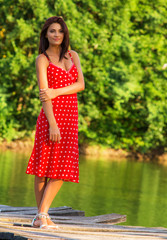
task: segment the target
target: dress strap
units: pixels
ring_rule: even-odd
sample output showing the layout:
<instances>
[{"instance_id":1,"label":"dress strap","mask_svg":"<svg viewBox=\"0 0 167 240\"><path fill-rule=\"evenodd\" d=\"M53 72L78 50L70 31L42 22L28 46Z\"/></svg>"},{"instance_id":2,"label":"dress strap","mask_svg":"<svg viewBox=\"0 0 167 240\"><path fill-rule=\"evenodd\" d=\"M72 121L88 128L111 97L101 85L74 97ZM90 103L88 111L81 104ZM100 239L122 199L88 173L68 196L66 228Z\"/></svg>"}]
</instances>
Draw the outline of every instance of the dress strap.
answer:
<instances>
[{"instance_id":1,"label":"dress strap","mask_svg":"<svg viewBox=\"0 0 167 240\"><path fill-rule=\"evenodd\" d=\"M49 58L43 53L43 54L48 60L50 62Z\"/></svg>"},{"instance_id":2,"label":"dress strap","mask_svg":"<svg viewBox=\"0 0 167 240\"><path fill-rule=\"evenodd\" d=\"M68 52L73 63L74 63L73 60L72 56L69 50L68 51Z\"/></svg>"}]
</instances>

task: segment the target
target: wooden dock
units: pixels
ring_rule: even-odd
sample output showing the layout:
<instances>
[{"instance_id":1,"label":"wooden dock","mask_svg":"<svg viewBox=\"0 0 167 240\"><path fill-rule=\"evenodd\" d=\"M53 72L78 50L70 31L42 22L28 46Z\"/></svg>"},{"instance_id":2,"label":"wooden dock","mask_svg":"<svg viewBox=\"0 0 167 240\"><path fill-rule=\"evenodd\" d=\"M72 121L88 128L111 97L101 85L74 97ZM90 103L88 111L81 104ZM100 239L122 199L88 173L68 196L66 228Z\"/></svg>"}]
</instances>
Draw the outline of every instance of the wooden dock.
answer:
<instances>
[{"instance_id":1,"label":"wooden dock","mask_svg":"<svg viewBox=\"0 0 167 240\"><path fill-rule=\"evenodd\" d=\"M31 227L31 222L33 218L37 211L37 207L13 207L4 205L0 205L0 239L25 240L34 240L43 239L50 240L52 239L61 240L116 240L120 239L127 240L141 240L167 239L167 228L154 228L136 227L113 225L126 221L126 216L112 213L113 214L102 215L90 217L85 217L85 213L83 211L75 210L70 207L65 206L56 208L52 208L48 211L52 219L60 227L57 229L43 229L35 228Z\"/></svg>"}]
</instances>

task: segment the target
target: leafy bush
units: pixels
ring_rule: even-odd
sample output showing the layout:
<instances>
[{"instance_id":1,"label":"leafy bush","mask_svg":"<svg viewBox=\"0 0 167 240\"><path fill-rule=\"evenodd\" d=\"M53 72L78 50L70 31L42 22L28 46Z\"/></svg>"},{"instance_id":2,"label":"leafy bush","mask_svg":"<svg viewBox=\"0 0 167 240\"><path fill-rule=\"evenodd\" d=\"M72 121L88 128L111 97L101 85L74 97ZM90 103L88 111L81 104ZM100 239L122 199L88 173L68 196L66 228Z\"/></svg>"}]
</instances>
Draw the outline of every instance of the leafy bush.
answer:
<instances>
[{"instance_id":1,"label":"leafy bush","mask_svg":"<svg viewBox=\"0 0 167 240\"><path fill-rule=\"evenodd\" d=\"M79 107L79 143L99 144L117 149L122 148L134 151L147 152L153 149L163 148L167 147L167 105L166 82L167 72L162 70L162 66L166 62L167 46L166 38L167 34L166 6L163 0L145 0L112 1L104 0L49 0L24 0L19 0L14 4L12 0L7 0L0 10L1 18L0 22L1 52L0 68L1 86L10 97L3 99L3 105L7 104L10 110L4 114L5 122L9 113L11 117L10 127L5 129L12 129L18 122L17 131L29 131L34 129L37 117L42 107L38 97L38 89L35 70L35 59L38 54L39 34L44 21L49 17L55 15L63 16L69 28L71 48L79 53L85 78L86 88L83 92L78 93ZM9 130L4 134L0 133L1 140ZM0 111L5 111L2 107Z\"/></svg>"}]
</instances>

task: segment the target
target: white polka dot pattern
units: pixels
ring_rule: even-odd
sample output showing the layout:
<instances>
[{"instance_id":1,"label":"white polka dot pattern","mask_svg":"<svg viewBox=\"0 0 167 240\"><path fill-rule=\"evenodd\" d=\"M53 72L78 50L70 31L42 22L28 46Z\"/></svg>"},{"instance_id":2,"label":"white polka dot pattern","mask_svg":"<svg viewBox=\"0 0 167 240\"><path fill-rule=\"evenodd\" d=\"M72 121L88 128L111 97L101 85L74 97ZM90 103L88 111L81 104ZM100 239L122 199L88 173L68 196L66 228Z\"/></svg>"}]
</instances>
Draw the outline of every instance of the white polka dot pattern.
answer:
<instances>
[{"instance_id":1,"label":"white polka dot pattern","mask_svg":"<svg viewBox=\"0 0 167 240\"><path fill-rule=\"evenodd\" d=\"M53 112L58 126L61 134L61 139L59 144L49 140L49 124L45 114L43 108L41 110L37 120L35 138L34 145L28 164L27 168L26 173L36 175L40 177L45 177L57 179L61 179L65 181L69 181L79 183L79 162L78 139L78 108L77 93L74 94L66 95L59 96L52 100ZM50 62L47 71L48 83L48 87L54 89L68 86L72 84L76 81L78 76L78 72L76 67L73 62L73 64L69 71L65 71L65 70L61 68L56 66Z\"/></svg>"}]
</instances>

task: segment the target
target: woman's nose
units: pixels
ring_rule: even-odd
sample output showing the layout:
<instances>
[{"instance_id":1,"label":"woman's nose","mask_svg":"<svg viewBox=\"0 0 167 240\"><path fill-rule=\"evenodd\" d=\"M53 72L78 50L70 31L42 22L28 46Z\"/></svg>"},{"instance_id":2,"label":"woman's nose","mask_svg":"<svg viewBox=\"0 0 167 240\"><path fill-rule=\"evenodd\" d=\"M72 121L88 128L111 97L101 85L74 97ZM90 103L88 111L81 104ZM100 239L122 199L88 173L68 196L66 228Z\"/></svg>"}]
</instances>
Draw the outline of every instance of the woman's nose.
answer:
<instances>
[{"instance_id":1,"label":"woman's nose","mask_svg":"<svg viewBox=\"0 0 167 240\"><path fill-rule=\"evenodd\" d=\"M58 36L58 32L56 31L55 30L54 36Z\"/></svg>"}]
</instances>

